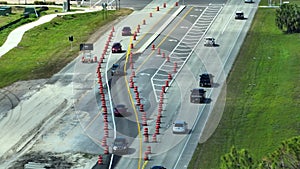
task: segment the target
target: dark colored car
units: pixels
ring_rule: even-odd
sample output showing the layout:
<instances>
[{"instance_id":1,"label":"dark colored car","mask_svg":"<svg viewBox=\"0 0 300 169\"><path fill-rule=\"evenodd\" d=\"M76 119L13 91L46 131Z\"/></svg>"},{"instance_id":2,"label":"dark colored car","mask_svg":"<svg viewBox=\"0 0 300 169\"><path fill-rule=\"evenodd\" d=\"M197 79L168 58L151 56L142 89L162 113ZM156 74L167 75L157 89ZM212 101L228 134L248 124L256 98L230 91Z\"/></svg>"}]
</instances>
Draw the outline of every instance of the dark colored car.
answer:
<instances>
[{"instance_id":1,"label":"dark colored car","mask_svg":"<svg viewBox=\"0 0 300 169\"><path fill-rule=\"evenodd\" d=\"M167 169L165 167L161 166L153 166L149 169Z\"/></svg>"},{"instance_id":2,"label":"dark colored car","mask_svg":"<svg viewBox=\"0 0 300 169\"><path fill-rule=\"evenodd\" d=\"M193 103L205 103L206 98L205 95L206 91L203 89L196 88L192 90L191 89L190 102Z\"/></svg>"},{"instance_id":3,"label":"dark colored car","mask_svg":"<svg viewBox=\"0 0 300 169\"><path fill-rule=\"evenodd\" d=\"M112 150L113 155L114 154L128 154L128 143L126 139L127 138L118 137L114 140Z\"/></svg>"},{"instance_id":4,"label":"dark colored car","mask_svg":"<svg viewBox=\"0 0 300 169\"><path fill-rule=\"evenodd\" d=\"M244 12L242 11L236 11L235 19L245 19L244 16Z\"/></svg>"},{"instance_id":5,"label":"dark colored car","mask_svg":"<svg viewBox=\"0 0 300 169\"><path fill-rule=\"evenodd\" d=\"M127 26L125 27L123 27L122 32L122 36L131 36L132 35L131 32L131 28Z\"/></svg>"},{"instance_id":6,"label":"dark colored car","mask_svg":"<svg viewBox=\"0 0 300 169\"><path fill-rule=\"evenodd\" d=\"M204 73L205 74L201 74L200 77L199 86L202 87L212 87L213 82L212 77L210 74Z\"/></svg>"},{"instance_id":7,"label":"dark colored car","mask_svg":"<svg viewBox=\"0 0 300 169\"><path fill-rule=\"evenodd\" d=\"M128 111L127 110L125 106L126 105L123 105L119 104L121 105L116 105L114 108L114 115L117 117L122 117L123 115L124 114Z\"/></svg>"},{"instance_id":8,"label":"dark colored car","mask_svg":"<svg viewBox=\"0 0 300 169\"><path fill-rule=\"evenodd\" d=\"M113 44L112 49L112 53L118 53L122 52L122 47L121 43L117 42L116 42L114 43Z\"/></svg>"}]
</instances>

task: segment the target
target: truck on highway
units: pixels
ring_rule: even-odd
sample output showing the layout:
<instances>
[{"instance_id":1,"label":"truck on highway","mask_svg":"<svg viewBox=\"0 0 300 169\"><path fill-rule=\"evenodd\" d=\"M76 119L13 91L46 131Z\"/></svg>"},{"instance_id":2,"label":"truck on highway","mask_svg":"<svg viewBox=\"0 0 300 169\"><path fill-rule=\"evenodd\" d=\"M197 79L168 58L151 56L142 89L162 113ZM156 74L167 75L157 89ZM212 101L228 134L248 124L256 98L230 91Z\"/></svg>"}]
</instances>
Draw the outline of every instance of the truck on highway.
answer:
<instances>
[{"instance_id":1,"label":"truck on highway","mask_svg":"<svg viewBox=\"0 0 300 169\"><path fill-rule=\"evenodd\" d=\"M190 102L193 103L205 103L206 98L205 95L206 91L204 89L198 88L193 88L195 89L191 90L190 98Z\"/></svg>"},{"instance_id":2,"label":"truck on highway","mask_svg":"<svg viewBox=\"0 0 300 169\"><path fill-rule=\"evenodd\" d=\"M212 87L213 82L212 75L207 73L204 73L198 76L200 77L199 81L199 86L202 87Z\"/></svg>"}]
</instances>

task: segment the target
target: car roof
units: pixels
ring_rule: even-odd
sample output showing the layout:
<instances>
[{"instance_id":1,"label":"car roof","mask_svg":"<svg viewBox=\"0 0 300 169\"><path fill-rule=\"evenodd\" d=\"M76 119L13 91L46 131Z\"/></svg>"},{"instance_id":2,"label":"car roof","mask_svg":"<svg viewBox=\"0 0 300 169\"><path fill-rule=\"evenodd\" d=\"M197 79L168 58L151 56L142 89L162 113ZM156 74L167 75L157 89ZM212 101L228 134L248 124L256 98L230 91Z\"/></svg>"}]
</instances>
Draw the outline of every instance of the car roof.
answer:
<instances>
[{"instance_id":1,"label":"car roof","mask_svg":"<svg viewBox=\"0 0 300 169\"><path fill-rule=\"evenodd\" d=\"M199 76L209 76L209 74L208 73L204 73Z\"/></svg>"},{"instance_id":2,"label":"car roof","mask_svg":"<svg viewBox=\"0 0 300 169\"><path fill-rule=\"evenodd\" d=\"M116 42L115 43L114 42L112 46L114 47L117 46L121 46L121 43L120 42Z\"/></svg>"},{"instance_id":3,"label":"car roof","mask_svg":"<svg viewBox=\"0 0 300 169\"><path fill-rule=\"evenodd\" d=\"M236 13L243 13L243 11L236 11Z\"/></svg>"},{"instance_id":4,"label":"car roof","mask_svg":"<svg viewBox=\"0 0 300 169\"><path fill-rule=\"evenodd\" d=\"M165 167L162 166L152 166L151 169L161 169Z\"/></svg>"},{"instance_id":5,"label":"car roof","mask_svg":"<svg viewBox=\"0 0 300 169\"><path fill-rule=\"evenodd\" d=\"M192 94L202 94L206 92L204 89L198 88L196 88L192 90Z\"/></svg>"}]
</instances>

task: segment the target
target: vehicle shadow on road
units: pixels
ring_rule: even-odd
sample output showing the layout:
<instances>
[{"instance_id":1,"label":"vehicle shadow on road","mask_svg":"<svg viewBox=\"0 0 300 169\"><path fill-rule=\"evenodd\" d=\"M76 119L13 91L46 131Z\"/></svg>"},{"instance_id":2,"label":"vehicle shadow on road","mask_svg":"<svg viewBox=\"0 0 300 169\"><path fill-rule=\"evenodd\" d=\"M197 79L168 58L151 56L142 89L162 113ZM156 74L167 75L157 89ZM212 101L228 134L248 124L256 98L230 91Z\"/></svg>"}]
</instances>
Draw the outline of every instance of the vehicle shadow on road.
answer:
<instances>
[{"instance_id":1,"label":"vehicle shadow on road","mask_svg":"<svg viewBox=\"0 0 300 169\"><path fill-rule=\"evenodd\" d=\"M187 134L191 134L192 133L192 129L187 129L189 130L185 133Z\"/></svg>"},{"instance_id":2,"label":"vehicle shadow on road","mask_svg":"<svg viewBox=\"0 0 300 169\"><path fill-rule=\"evenodd\" d=\"M247 20L249 18L245 17L240 19L238 20Z\"/></svg>"},{"instance_id":3,"label":"vehicle shadow on road","mask_svg":"<svg viewBox=\"0 0 300 169\"><path fill-rule=\"evenodd\" d=\"M212 88L217 88L221 85L218 83L213 83L212 86Z\"/></svg>"},{"instance_id":4,"label":"vehicle shadow on road","mask_svg":"<svg viewBox=\"0 0 300 169\"><path fill-rule=\"evenodd\" d=\"M120 117L128 117L132 115L134 113L127 111L121 114L123 115Z\"/></svg>"},{"instance_id":5,"label":"vehicle shadow on road","mask_svg":"<svg viewBox=\"0 0 300 169\"><path fill-rule=\"evenodd\" d=\"M210 104L212 101L212 99L210 98L206 98L203 103L206 104Z\"/></svg>"}]
</instances>

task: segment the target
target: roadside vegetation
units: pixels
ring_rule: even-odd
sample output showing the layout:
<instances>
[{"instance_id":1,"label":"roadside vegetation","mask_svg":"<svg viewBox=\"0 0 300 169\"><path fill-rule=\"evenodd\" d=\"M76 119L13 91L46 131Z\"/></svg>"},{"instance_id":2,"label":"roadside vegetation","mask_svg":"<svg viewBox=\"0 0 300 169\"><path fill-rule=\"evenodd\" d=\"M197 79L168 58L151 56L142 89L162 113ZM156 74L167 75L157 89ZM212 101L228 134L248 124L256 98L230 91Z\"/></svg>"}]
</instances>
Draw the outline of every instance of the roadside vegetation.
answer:
<instances>
[{"instance_id":1,"label":"roadside vegetation","mask_svg":"<svg viewBox=\"0 0 300 169\"><path fill-rule=\"evenodd\" d=\"M272 6L278 6L281 4L279 3L283 3L287 2L295 4L299 6L300 4L300 0L271 0L271 2ZM258 5L263 6L269 6L269 2L270 0L260 0L260 4ZM259 2L256 0L255 0L255 2Z\"/></svg>"},{"instance_id":2,"label":"roadside vegetation","mask_svg":"<svg viewBox=\"0 0 300 169\"><path fill-rule=\"evenodd\" d=\"M253 169L275 169L279 168L298 169L300 168L299 160L300 144L300 136L296 137L294 137L290 139L283 141L277 149L266 157L258 161L255 161L252 156L248 151L244 149L238 150L233 146L230 151L230 152L222 156L221 161L221 169L238 169L242 168Z\"/></svg>"},{"instance_id":3,"label":"roadside vegetation","mask_svg":"<svg viewBox=\"0 0 300 169\"><path fill-rule=\"evenodd\" d=\"M189 165L188 169L214 169L225 168L222 162L221 158L231 153L235 152L243 156L251 155L251 160L256 161L261 161L270 159L270 154L276 153L277 149L282 145L282 142L296 136L300 136L300 116L299 112L300 108L300 80L299 76L300 72L300 50L299 46L300 42L299 34L287 34L278 29L275 22L276 15L276 9L270 9L260 8L257 12L255 18L237 58L230 74L227 80L227 90L226 107L218 127L210 139L206 142L198 146ZM275 165L274 169L279 167ZM242 166L239 168L247 168ZM299 141L297 146L299 147Z\"/></svg>"},{"instance_id":4,"label":"roadside vegetation","mask_svg":"<svg viewBox=\"0 0 300 169\"><path fill-rule=\"evenodd\" d=\"M12 7L12 13L10 15L6 16L0 16L0 27L5 25L15 20L19 19L22 15L24 11L24 8L14 7Z\"/></svg>"},{"instance_id":5,"label":"roadside vegetation","mask_svg":"<svg viewBox=\"0 0 300 169\"><path fill-rule=\"evenodd\" d=\"M24 8L12 7L12 13L10 15L6 16L0 16L0 27L4 26L16 20L21 18L24 11ZM10 27L0 31L0 46L2 46L6 39L9 33L14 29L19 26L20 26L20 24L24 24L24 22L22 23L21 22L19 23L14 25Z\"/></svg>"},{"instance_id":6,"label":"roadside vegetation","mask_svg":"<svg viewBox=\"0 0 300 169\"><path fill-rule=\"evenodd\" d=\"M3 30L0 30L0 46L2 46L6 40L10 32L17 28L18 27L27 23L32 22L38 19L38 18L33 15L32 14L30 18L24 18L23 17L24 9L26 9L22 6L12 6L12 12L10 15L6 16L0 16L0 27L4 26L16 20L21 19L21 20L18 22L8 27ZM40 16L42 16L58 12L60 12L63 10L60 8L56 8L52 7L48 9L50 10L40 12Z\"/></svg>"},{"instance_id":7,"label":"roadside vegetation","mask_svg":"<svg viewBox=\"0 0 300 169\"><path fill-rule=\"evenodd\" d=\"M111 22L117 19L118 17L130 14L133 11L129 9L122 9L117 11L108 11L108 16L105 20L103 17L102 11L89 13L69 15L58 17L54 19L50 22L36 27L25 33L22 40L17 47L10 51L5 55L0 58L0 87L6 86L20 80L27 80L32 79L47 78L60 70L78 55L79 44L87 41L92 34ZM74 50L70 51L70 43L68 39L71 34L74 38L73 44Z\"/></svg>"},{"instance_id":8,"label":"roadside vegetation","mask_svg":"<svg viewBox=\"0 0 300 169\"><path fill-rule=\"evenodd\" d=\"M298 6L299 5L293 4L282 4L279 9L276 10L276 24L278 27L278 28L287 33L300 33L300 10Z\"/></svg>"}]
</instances>

